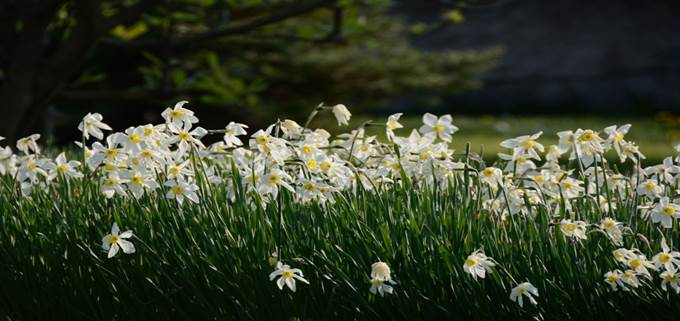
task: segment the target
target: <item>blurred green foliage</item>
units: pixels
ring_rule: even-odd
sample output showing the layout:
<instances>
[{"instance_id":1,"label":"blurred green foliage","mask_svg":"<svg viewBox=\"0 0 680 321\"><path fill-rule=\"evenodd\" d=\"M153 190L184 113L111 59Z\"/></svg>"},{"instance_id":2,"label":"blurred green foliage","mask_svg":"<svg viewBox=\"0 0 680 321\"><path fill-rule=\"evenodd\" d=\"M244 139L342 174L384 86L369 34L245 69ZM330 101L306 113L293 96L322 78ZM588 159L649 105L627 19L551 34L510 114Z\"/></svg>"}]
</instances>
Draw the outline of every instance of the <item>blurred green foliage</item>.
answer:
<instances>
[{"instance_id":1,"label":"blurred green foliage","mask_svg":"<svg viewBox=\"0 0 680 321\"><path fill-rule=\"evenodd\" d=\"M286 111L294 115L299 108L313 106L322 101L332 103L350 101L361 110L377 106L387 98L410 92L451 93L480 87L479 75L493 65L502 50L424 52L409 44L409 37L428 32L433 26L421 23L425 30L416 30L389 13L391 1L204 1L184 0L165 2L129 24L115 26L87 64L78 80L69 89L79 91L95 90L99 92L124 91L121 95L104 94L102 98L115 100L130 96L163 105L178 99L200 99L201 105L236 107L260 107L266 110ZM303 6L318 3L320 8L252 29L220 36L201 37L226 28L235 28ZM459 9L443 14L442 24L461 23L463 16ZM104 13L114 15L119 9L103 2ZM118 64L116 51L126 57L126 65ZM124 76L110 76L120 74L120 68L125 70ZM301 108L306 113L308 108Z\"/></svg>"}]
</instances>

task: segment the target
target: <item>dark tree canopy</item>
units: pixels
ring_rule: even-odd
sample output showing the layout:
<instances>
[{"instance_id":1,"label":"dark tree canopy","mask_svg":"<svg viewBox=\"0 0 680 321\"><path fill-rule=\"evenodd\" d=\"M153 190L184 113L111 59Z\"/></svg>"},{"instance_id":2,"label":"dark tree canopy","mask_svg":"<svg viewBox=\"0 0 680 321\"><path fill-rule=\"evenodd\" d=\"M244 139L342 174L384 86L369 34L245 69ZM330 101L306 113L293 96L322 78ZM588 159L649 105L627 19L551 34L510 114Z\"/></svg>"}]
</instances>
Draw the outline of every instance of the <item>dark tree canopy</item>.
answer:
<instances>
[{"instance_id":1,"label":"dark tree canopy","mask_svg":"<svg viewBox=\"0 0 680 321\"><path fill-rule=\"evenodd\" d=\"M458 9L445 13L440 24L407 26L389 13L390 1L314 0L292 1L231 0L6 0L0 4L0 111L4 117L0 135L13 140L32 132L40 132L45 112L49 106L67 110L73 106L125 108L129 106L154 105L161 107L175 100L189 98L203 105L231 108L236 113L250 107L253 114L275 108L293 113L298 109L315 105L320 101L333 102L350 100L363 108L374 105L395 94L421 90L449 93L478 87L480 74L492 65L499 52L495 50L476 52L423 52L409 45L408 37L429 32L463 20Z\"/></svg>"}]
</instances>

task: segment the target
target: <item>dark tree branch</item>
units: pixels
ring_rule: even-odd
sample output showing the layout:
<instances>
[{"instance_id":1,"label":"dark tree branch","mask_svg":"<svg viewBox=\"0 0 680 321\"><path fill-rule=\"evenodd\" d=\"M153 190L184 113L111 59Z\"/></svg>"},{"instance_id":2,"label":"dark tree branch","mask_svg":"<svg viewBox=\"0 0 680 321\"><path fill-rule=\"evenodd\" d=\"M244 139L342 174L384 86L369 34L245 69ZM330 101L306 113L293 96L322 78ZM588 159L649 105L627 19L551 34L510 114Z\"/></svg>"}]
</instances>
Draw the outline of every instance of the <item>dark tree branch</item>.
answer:
<instances>
[{"instance_id":1,"label":"dark tree branch","mask_svg":"<svg viewBox=\"0 0 680 321\"><path fill-rule=\"evenodd\" d=\"M128 48L141 49L150 49L162 47L168 45L172 47L181 47L197 45L206 41L221 37L238 34L246 33L261 27L282 21L290 18L307 14L320 8L330 6L338 0L317 0L312 2L281 10L275 13L262 17L254 18L247 22L235 23L234 25L201 33L195 35L175 38L168 44L165 39L142 39L134 41L121 41L116 39L106 38L101 41L104 43L110 45Z\"/></svg>"}]
</instances>

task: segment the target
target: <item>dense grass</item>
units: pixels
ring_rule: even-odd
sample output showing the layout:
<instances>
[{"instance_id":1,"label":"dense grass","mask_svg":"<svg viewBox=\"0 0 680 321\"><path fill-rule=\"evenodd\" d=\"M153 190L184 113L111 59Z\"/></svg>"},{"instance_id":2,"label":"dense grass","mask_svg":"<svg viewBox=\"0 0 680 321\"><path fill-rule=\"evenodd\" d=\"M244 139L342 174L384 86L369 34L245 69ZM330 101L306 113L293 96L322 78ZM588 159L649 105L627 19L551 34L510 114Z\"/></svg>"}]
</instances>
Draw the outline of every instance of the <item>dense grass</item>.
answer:
<instances>
[{"instance_id":1,"label":"dense grass","mask_svg":"<svg viewBox=\"0 0 680 321\"><path fill-rule=\"evenodd\" d=\"M54 184L45 192L36 189L31 199L21 197L12 180L3 179L0 200L0 312L8 320L162 320L255 319L266 320L313 319L427 320L446 319L672 319L680 313L677 294L660 290L657 278L632 292L614 291L602 280L605 272L619 267L610 253L617 247L601 233L591 230L583 243L567 241L554 224L562 213L549 213L542 207L533 207L529 216L511 216L505 223L481 210L478 199L469 192L477 179L463 171L445 185L411 185L410 180L379 192L363 190L360 186L338 196L336 203L302 205L292 201L286 190L266 208L246 206L245 198L258 196L245 193L234 176L236 201L229 201L225 187L202 185L200 204L179 204L157 196L104 199L99 193L98 184L90 179L73 179ZM635 213L637 198L630 195L618 202L614 217L632 229L624 238L627 247L637 247L650 255L659 251L658 242L647 243L645 236L659 240L661 231ZM267 257L277 250L283 262L302 269L311 285L298 284L298 292L281 291L267 278L272 269ZM108 259L99 244L115 220L123 230L133 229L137 253ZM397 284L394 295L381 297L368 294L370 265L379 259L390 264ZM461 267L467 255L480 247L499 264L487 278L475 282ZM531 281L540 291L537 305L525 304L524 309L507 299L511 288L523 281ZM576 200L575 217L596 224L604 214L585 200ZM673 230L665 230L666 238L678 245L680 236L677 224Z\"/></svg>"},{"instance_id":2,"label":"dense grass","mask_svg":"<svg viewBox=\"0 0 680 321\"><path fill-rule=\"evenodd\" d=\"M620 248L637 249L649 258L660 252L663 237L674 250L680 243L680 229L674 216L668 229L641 215L660 203L659 197L677 198L680 168L670 163L645 171L628 160L622 171L637 170L620 175L612 135L602 149L591 147L606 142L597 132L577 131L559 159L551 153L542 156L538 170L519 169L495 158L501 138L545 130L541 143L556 143L554 132L575 126L543 120L541 127L530 126L539 119L506 121L460 119L453 143L433 143L449 130L432 125L423 135L435 134L434 139L378 141L350 133L341 144L329 143L326 136L303 130L283 141L279 136L286 122L277 122L275 131L257 137L243 148L208 149L197 141L182 139L170 117L142 142L143 146L164 156L150 163L139 163L140 151L134 149L144 131L142 126L109 136L123 146L110 163L88 163L109 152L73 153L71 158L89 160L81 179L75 169L55 166L65 162L25 150L14 158L16 171L0 177L0 319L15 320L304 320L381 320L496 319L500 320L673 319L680 311L677 293L661 289L659 274L673 270L673 266L651 272L649 279L639 270L640 285L617 291L605 282L605 272L635 268L631 256L618 263L611 252ZM118 195L106 199L102 193L104 177L141 171L161 187L148 187L140 198ZM649 153L652 141L669 156L672 147L666 131L653 127L657 120L646 120L627 137L637 141L652 163L664 157ZM165 198L175 162L189 163L190 173L178 173L198 187L198 203ZM123 231L132 229L137 252L108 258L101 242L115 221ZM297 291L281 290L268 278L277 259L302 270L310 285L298 281ZM390 265L396 283L394 293L383 297L369 293L371 265L380 260ZM462 268L467 257L479 248L497 264L486 277L476 280ZM540 291L536 306L526 301L523 308L509 298L511 289L523 282L530 282ZM618 246L598 225L605 216L623 223L623 240ZM568 238L562 230L568 219L587 222L587 239ZM599 119L579 122L581 128L599 128L626 120ZM312 178L323 197L305 203L303 196ZM538 142L523 140L516 159L524 158ZM39 177L25 177L30 165L50 171ZM404 118L400 135L419 125L414 118ZM471 137L479 137L477 149L459 144ZM642 182L648 178L664 188L654 192ZM385 126L368 126L366 131L385 135ZM595 157L592 164L581 160L584 151ZM334 108L318 106L309 117ZM276 171L295 177L271 179ZM284 187L285 180L294 185L295 195ZM215 130L196 135L235 133ZM282 161L275 158L281 151L289 152ZM122 194L133 192L131 180ZM278 193L265 189L273 181Z\"/></svg>"}]
</instances>

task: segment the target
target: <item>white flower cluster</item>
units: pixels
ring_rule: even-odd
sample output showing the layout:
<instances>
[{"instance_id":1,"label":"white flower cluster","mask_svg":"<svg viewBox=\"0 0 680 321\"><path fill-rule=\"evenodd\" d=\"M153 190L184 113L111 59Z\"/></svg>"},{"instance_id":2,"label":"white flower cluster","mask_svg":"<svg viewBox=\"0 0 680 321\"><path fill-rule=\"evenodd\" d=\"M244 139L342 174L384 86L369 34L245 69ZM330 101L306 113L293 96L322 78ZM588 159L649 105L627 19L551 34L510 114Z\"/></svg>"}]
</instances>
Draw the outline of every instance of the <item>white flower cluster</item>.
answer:
<instances>
[{"instance_id":1,"label":"white flower cluster","mask_svg":"<svg viewBox=\"0 0 680 321\"><path fill-rule=\"evenodd\" d=\"M661 280L661 288L666 291L669 285L676 293L680 293L680 276L678 272L680 268L680 252L674 251L667 245L665 238L661 239L661 247L662 251L653 256L650 261L640 250L634 248L632 249L619 248L613 252L613 256L621 265L625 267L625 271L617 270L607 272L604 276L607 283L615 290L622 289L627 292L632 288L637 288L641 285L640 278L652 280L650 271L659 271Z\"/></svg>"},{"instance_id":2,"label":"white flower cluster","mask_svg":"<svg viewBox=\"0 0 680 321\"><path fill-rule=\"evenodd\" d=\"M529 216L545 210L564 236L576 242L587 241L588 228L604 233L614 244L621 246L629 228L614 219L617 206L633 198L638 202L642 217L667 229L672 227L680 216L680 206L677 201L680 173L678 158L668 157L661 164L642 168L640 162L644 157L636 144L624 139L631 125L606 127L600 132L590 129L558 132L559 144L548 146L539 143L542 132L506 140L499 145L509 150L498 155L500 160L488 167L472 153L455 154L449 145L458 129L449 114L439 117L428 113L422 116L422 126L405 136L397 136L401 114L390 115L384 124L367 123L354 130L333 137L325 129L311 129L292 120L283 120L248 135L247 125L231 122L222 130L207 130L197 126L199 120L183 101L161 113L166 123L141 125L105 136L103 132L112 130L99 114L87 114L78 127L82 134L82 161L68 160L63 152L53 159L41 154L38 134L19 139L16 144L17 154L8 146L0 149L0 175L11 177L26 197L30 197L35 189L45 189L58 180L87 179L98 181L102 196L106 198L160 196L175 200L179 206L200 202L202 195L217 192L212 186L220 186L232 201L236 199L236 183L244 188L251 206L267 206L284 190L300 203L332 204L341 192L361 186L365 190L379 192L405 183L404 178L416 186L437 185L445 188L454 180L473 179L466 188L471 197L480 201L482 212L503 221L512 215ZM616 288L638 287L638 276L649 276L648 269L666 269L661 274L664 289L668 284L678 292L677 252L671 252L664 241L664 252L656 256L654 262L647 261L638 250L617 250L615 257L630 268L623 272L616 270L606 274L606 281ZM484 277L496 263L479 250L468 256L463 268L476 279ZM390 268L379 261L373 267L371 292L382 295L393 292ZM134 253L134 247L126 239L131 233L121 233L116 226L102 244L112 257L120 248L126 253ZM301 272L281 263L271 276L281 288L285 285L295 291L295 280L306 282ZM341 125L348 125L351 114L345 105L320 106L314 110L307 123L320 112L330 111ZM579 220L578 205L586 201L593 204L593 212L603 214L598 225ZM604 155L610 151L616 154L621 162L631 161L635 167L629 176L613 170ZM529 283L522 283L512 291L512 298L522 304L522 296L528 296L532 303L539 292ZM366 132L366 126L384 126L387 141L383 142ZM207 146L201 140L208 134L223 134L223 140Z\"/></svg>"}]
</instances>

